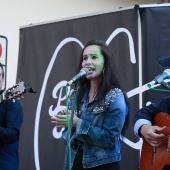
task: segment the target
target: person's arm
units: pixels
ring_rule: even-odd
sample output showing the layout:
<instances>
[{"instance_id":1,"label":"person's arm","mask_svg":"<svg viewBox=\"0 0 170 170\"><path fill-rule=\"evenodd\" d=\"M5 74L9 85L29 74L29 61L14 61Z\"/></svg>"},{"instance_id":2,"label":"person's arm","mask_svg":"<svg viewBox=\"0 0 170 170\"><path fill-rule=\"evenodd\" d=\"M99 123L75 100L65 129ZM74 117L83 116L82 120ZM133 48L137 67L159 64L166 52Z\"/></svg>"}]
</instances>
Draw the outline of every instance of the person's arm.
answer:
<instances>
[{"instance_id":1,"label":"person's arm","mask_svg":"<svg viewBox=\"0 0 170 170\"><path fill-rule=\"evenodd\" d=\"M19 138L20 131L19 131L21 124L23 120L23 112L19 101L17 100L14 101L16 102L10 101L6 101L2 103L1 104L1 114L3 118L2 119L3 122L1 122L0 131L0 145L9 144L16 142Z\"/></svg>"},{"instance_id":2,"label":"person's arm","mask_svg":"<svg viewBox=\"0 0 170 170\"><path fill-rule=\"evenodd\" d=\"M140 131L141 127L144 125L150 125L151 127L151 122L148 120L144 119L141 119L137 120L134 126L134 134L139 137L143 137Z\"/></svg>"},{"instance_id":3,"label":"person's arm","mask_svg":"<svg viewBox=\"0 0 170 170\"><path fill-rule=\"evenodd\" d=\"M169 106L170 98L169 96L161 100L156 103L152 103L152 104L141 109L135 114L134 119L134 134L138 136L139 137L145 138L148 142L149 143L153 146L155 146L159 144L161 140L164 136L161 132L166 128L164 127L152 126L152 123L154 116L160 112L168 112L169 114L170 108Z\"/></svg>"}]
</instances>

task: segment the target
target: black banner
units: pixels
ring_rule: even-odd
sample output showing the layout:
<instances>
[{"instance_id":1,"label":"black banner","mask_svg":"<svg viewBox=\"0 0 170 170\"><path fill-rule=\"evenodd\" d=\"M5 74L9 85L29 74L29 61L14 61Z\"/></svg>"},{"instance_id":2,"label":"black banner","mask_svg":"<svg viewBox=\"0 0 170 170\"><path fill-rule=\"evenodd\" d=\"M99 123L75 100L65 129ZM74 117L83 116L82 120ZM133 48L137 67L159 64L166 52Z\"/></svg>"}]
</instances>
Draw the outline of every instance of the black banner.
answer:
<instances>
[{"instance_id":1,"label":"black banner","mask_svg":"<svg viewBox=\"0 0 170 170\"><path fill-rule=\"evenodd\" d=\"M166 68L161 67L159 64L159 60L160 58L170 56L170 7L168 6L161 6L157 5L159 6L140 8L140 11L139 9L141 19L142 31L142 64L143 86L144 86L149 82L153 80L156 76L163 73L163 72ZM145 93L143 93L143 106L144 106L149 102L147 101L154 102L155 102L161 99L165 96L169 95L169 93L167 92L149 90L148 88L145 88ZM159 86L158 86L154 88L166 90ZM170 64L169 62L169 66L170 68Z\"/></svg>"},{"instance_id":2,"label":"black banner","mask_svg":"<svg viewBox=\"0 0 170 170\"><path fill-rule=\"evenodd\" d=\"M128 93L131 107L131 113L130 126L127 135L122 137L122 170L128 170L126 169L134 170L138 169L139 163L139 140L133 133L133 114L139 109L138 83L139 85L138 70L138 11L135 9L129 9L119 11L72 19L21 28L20 33L20 40L17 78L29 83L38 92L35 94L29 94L22 100L24 107L24 120L21 133L20 142L20 170L34 170L32 169L41 170L62 170L65 151L65 146L61 140L59 139L63 129L56 129L52 123L50 117L56 114L66 106L66 91L65 87L67 82L75 75L81 50L86 43L92 39L96 39L106 41L110 48L112 49L115 56Z\"/></svg>"}]
</instances>

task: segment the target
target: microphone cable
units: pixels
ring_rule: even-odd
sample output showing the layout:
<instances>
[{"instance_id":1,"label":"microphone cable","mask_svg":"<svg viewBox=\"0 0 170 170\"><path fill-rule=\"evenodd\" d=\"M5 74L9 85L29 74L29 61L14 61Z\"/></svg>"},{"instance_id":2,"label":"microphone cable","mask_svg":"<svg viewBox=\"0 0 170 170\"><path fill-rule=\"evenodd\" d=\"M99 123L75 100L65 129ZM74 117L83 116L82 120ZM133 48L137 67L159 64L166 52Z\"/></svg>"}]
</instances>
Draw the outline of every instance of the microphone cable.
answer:
<instances>
[{"instance_id":1,"label":"microphone cable","mask_svg":"<svg viewBox=\"0 0 170 170\"><path fill-rule=\"evenodd\" d=\"M78 84L79 83L75 83L75 88L73 92L73 97L72 106L71 113L69 113L68 98L69 100L68 93L68 86L70 86L68 83L66 86L66 106L68 125L67 141L68 154L67 156L68 158L68 170L71 170L72 163L71 162L71 148L70 143L71 135L71 131L73 123L73 120L76 108L77 100Z\"/></svg>"},{"instance_id":2,"label":"microphone cable","mask_svg":"<svg viewBox=\"0 0 170 170\"><path fill-rule=\"evenodd\" d=\"M68 126L67 139L67 147L68 151L67 154L69 155L65 155L68 157L68 167L69 165L68 169L71 170L71 151L70 142L71 130L71 126L70 122L71 124L70 120L69 115L70 117L69 113L68 100L68 85L66 85L66 113L68 122Z\"/></svg>"}]
</instances>

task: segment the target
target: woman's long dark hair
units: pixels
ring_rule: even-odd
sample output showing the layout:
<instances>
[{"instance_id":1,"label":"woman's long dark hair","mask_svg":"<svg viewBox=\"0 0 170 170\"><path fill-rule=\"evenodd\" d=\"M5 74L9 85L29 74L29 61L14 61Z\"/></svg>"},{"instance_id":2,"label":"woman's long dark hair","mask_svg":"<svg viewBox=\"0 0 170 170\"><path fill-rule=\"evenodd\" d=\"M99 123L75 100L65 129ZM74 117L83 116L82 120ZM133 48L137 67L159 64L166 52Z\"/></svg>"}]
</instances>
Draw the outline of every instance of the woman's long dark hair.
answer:
<instances>
[{"instance_id":1,"label":"woman's long dark hair","mask_svg":"<svg viewBox=\"0 0 170 170\"><path fill-rule=\"evenodd\" d=\"M118 68L115 61L113 54L105 42L97 40L91 40L86 44L81 53L80 60L78 68L78 72L80 71L82 67L83 57L83 53L86 47L90 46L91 45L96 45L100 48L101 52L101 53L104 57L104 68L103 79L100 86L99 101L100 102L107 93L110 90L114 88L118 88L122 90L123 91L126 102L128 105L127 98L127 97L122 86L122 82L121 82L119 73ZM83 96L83 93L86 88L90 86L90 80L86 79L88 78L84 78L79 80L79 87L77 99L77 110L79 110L81 100ZM125 123L123 130L124 133L125 126L128 124L129 114L127 115Z\"/></svg>"}]
</instances>

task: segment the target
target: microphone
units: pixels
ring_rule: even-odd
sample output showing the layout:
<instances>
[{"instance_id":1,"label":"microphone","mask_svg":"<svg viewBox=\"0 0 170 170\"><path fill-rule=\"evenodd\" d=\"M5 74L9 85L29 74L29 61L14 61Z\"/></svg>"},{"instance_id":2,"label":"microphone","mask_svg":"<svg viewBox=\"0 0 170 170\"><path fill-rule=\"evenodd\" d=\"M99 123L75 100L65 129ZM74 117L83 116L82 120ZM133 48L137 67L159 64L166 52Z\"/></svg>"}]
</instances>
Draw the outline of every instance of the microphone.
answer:
<instances>
[{"instance_id":1,"label":"microphone","mask_svg":"<svg viewBox=\"0 0 170 170\"><path fill-rule=\"evenodd\" d=\"M76 83L79 79L88 75L89 74L89 70L86 68L82 68L79 73L72 78L67 84L69 87L72 83Z\"/></svg>"},{"instance_id":2,"label":"microphone","mask_svg":"<svg viewBox=\"0 0 170 170\"><path fill-rule=\"evenodd\" d=\"M155 77L155 79L148 84L148 87L152 87L153 85L160 84L164 81L162 80L169 79L170 79L170 69L165 69L162 74Z\"/></svg>"}]
</instances>

